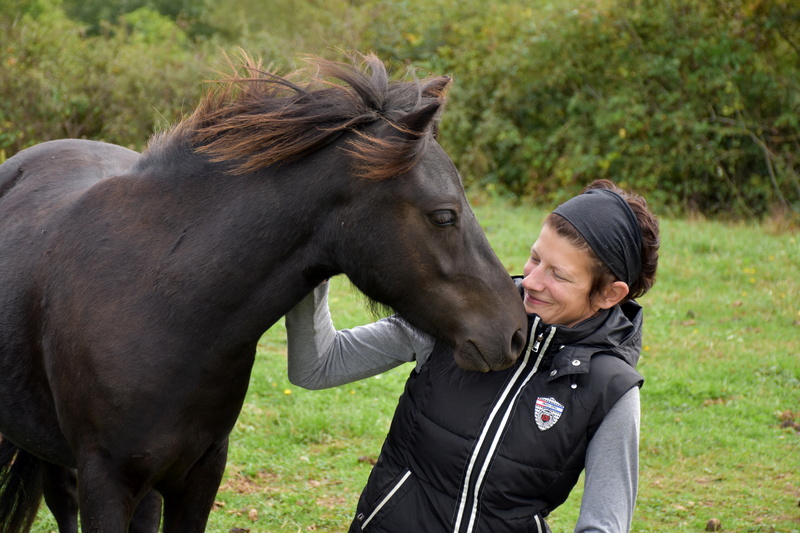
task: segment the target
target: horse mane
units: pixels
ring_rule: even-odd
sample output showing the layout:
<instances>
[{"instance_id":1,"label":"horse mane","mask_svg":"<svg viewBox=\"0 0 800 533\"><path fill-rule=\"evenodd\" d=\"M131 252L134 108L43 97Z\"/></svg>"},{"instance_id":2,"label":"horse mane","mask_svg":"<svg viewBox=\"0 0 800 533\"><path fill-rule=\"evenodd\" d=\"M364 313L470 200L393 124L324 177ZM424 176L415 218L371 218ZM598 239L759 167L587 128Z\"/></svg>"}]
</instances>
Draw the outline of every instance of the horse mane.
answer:
<instances>
[{"instance_id":1,"label":"horse mane","mask_svg":"<svg viewBox=\"0 0 800 533\"><path fill-rule=\"evenodd\" d=\"M155 137L148 145L148 153L183 139L196 153L205 154L211 161L230 163L229 173L243 174L294 161L336 141L343 133L351 131L358 134L348 141L345 149L352 155L356 174L365 178L377 180L393 177L410 169L424 150L425 139L434 135L438 120L425 132L410 132L396 121L414 110L435 103L444 105L450 78L446 76L410 81L391 81L383 63L374 55L360 55L349 64L309 57L310 68L297 70L285 77L264 69L259 62L244 54L239 72L221 80L215 89L206 93L193 113L171 130ZM382 120L393 127L397 134L379 138L366 132L364 127Z\"/></svg>"}]
</instances>

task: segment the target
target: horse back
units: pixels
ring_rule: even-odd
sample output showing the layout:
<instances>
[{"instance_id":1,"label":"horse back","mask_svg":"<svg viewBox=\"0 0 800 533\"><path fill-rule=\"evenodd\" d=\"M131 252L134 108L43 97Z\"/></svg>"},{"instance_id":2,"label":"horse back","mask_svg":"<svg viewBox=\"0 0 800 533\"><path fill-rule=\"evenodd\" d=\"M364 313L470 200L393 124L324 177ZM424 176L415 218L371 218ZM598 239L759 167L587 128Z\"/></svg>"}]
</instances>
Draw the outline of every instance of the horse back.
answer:
<instances>
[{"instance_id":1,"label":"horse back","mask_svg":"<svg viewBox=\"0 0 800 533\"><path fill-rule=\"evenodd\" d=\"M0 206L6 211L5 204L8 196L31 194L29 191L35 190L37 195L48 197L55 197L71 192L83 189L104 178L124 172L138 160L141 154L123 147L96 141L73 139L63 139L39 144L17 153L0 166ZM32 194L28 200L37 200Z\"/></svg>"}]
</instances>

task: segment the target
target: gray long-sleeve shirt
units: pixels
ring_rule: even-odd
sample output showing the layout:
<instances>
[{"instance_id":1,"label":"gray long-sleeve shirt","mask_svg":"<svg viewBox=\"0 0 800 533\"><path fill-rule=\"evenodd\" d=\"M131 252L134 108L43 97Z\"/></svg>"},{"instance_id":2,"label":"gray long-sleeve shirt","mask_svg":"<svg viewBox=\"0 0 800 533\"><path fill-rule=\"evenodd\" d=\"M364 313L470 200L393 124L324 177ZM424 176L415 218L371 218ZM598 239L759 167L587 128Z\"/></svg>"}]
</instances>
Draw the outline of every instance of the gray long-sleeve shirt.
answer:
<instances>
[{"instance_id":1,"label":"gray long-sleeve shirt","mask_svg":"<svg viewBox=\"0 0 800 533\"><path fill-rule=\"evenodd\" d=\"M394 315L368 325L337 331L333 324L327 302L327 284L322 284L286 315L289 379L295 385L309 389L321 389L337 386L379 374L407 362L416 361L418 367L426 361L434 346L434 339ZM639 387L634 387L622 396L606 416L587 449L583 498L575 533L622 533L630 531L638 484L638 457L640 416Z\"/></svg>"}]
</instances>

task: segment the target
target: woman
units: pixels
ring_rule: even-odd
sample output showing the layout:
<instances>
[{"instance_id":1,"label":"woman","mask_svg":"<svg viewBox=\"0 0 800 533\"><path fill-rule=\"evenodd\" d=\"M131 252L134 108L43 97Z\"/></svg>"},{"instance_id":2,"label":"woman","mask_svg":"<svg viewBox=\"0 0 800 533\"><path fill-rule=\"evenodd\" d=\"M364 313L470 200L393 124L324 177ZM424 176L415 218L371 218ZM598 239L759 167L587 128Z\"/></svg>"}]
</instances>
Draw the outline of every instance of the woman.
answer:
<instances>
[{"instance_id":1,"label":"woman","mask_svg":"<svg viewBox=\"0 0 800 533\"><path fill-rule=\"evenodd\" d=\"M528 345L515 365L501 372L470 373L455 366L450 348L394 316L350 330L335 331L327 307L325 283L286 316L289 347L289 374L291 382L306 388L329 388L379 373L414 359L418 363L407 381L380 456L361 495L351 532L549 532L544 518L567 498L582 471L586 470L584 493L576 532L629 532L638 483L639 389L644 380L635 370L641 348L642 308L632 299L644 295L655 281L659 242L658 223L641 197L625 193L606 180L599 180L548 215L524 268L524 277L516 279L529 319Z\"/></svg>"}]
</instances>

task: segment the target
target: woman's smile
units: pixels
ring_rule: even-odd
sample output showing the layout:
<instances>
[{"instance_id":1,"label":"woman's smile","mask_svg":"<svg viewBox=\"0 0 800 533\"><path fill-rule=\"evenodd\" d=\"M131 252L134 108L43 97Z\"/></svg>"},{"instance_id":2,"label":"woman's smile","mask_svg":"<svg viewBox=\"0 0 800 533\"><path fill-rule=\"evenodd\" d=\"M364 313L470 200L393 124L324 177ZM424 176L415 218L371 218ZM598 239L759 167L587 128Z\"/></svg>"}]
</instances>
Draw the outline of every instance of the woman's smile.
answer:
<instances>
[{"instance_id":1,"label":"woman's smile","mask_svg":"<svg viewBox=\"0 0 800 533\"><path fill-rule=\"evenodd\" d=\"M535 306L546 305L549 303L540 297L536 296L530 291L525 290L525 302L526 306Z\"/></svg>"}]
</instances>

